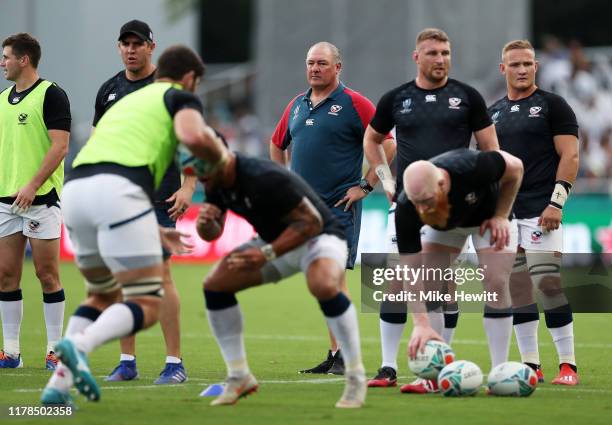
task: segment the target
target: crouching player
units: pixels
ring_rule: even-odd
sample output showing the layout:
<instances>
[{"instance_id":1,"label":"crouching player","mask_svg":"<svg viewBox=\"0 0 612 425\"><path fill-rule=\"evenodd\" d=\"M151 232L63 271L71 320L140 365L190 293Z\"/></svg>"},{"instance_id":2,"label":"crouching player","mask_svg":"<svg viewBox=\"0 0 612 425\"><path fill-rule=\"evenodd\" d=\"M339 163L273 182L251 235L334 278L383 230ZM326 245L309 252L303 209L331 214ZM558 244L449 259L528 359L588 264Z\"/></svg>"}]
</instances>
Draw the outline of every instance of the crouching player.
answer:
<instances>
[{"instance_id":1,"label":"crouching player","mask_svg":"<svg viewBox=\"0 0 612 425\"><path fill-rule=\"evenodd\" d=\"M259 384L249 370L243 339L242 315L235 294L250 287L278 281L299 272L304 272L309 290L318 301L330 329L336 337L344 352L346 383L345 390L335 407L342 408L359 408L364 404L366 393L366 378L361 356L356 309L340 288L348 253L343 227L316 194L301 178L273 162L228 152L229 159L224 168L202 179L206 190L206 202L200 210L197 222L197 232L206 241L216 240L222 233L227 209L236 212L252 224L259 236L231 252L217 263L204 282L204 293L209 323L227 367L227 378L223 393L213 401L212 405L234 404L241 398L257 390Z\"/></svg>"},{"instance_id":2,"label":"crouching player","mask_svg":"<svg viewBox=\"0 0 612 425\"><path fill-rule=\"evenodd\" d=\"M484 272L484 289L489 293L497 293L496 300L487 301L484 310L484 326L488 339L492 367L507 361L512 329L512 315L508 284L517 243L516 224L509 220L514 200L522 179L523 167L519 159L505 152L499 151L480 152L467 149L457 149L437 156L427 161L415 161L407 167L403 175L404 189L398 197L395 219L399 254L423 253L425 261L446 253L448 260L444 267L448 267L461 250L468 236L471 236ZM400 390L406 393L424 393L437 391L437 382L428 380L417 392L412 384L403 385Z\"/></svg>"}]
</instances>

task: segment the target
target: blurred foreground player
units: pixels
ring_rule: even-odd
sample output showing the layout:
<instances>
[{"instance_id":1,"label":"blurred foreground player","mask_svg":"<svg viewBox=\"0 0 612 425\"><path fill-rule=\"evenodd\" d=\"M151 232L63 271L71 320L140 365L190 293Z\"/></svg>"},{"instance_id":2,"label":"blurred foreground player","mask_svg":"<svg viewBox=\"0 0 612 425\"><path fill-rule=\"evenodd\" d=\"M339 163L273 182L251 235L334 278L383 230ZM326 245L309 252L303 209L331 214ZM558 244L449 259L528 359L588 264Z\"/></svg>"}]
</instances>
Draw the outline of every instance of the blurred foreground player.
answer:
<instances>
[{"instance_id":1,"label":"blurred foreground player","mask_svg":"<svg viewBox=\"0 0 612 425\"><path fill-rule=\"evenodd\" d=\"M574 113L565 100L558 95L541 90L534 84L538 65L532 44L526 40L515 40L506 44L503 49L500 70L505 77L507 85L507 95L491 106L488 111L494 120L501 148L521 159L525 168L524 178L513 208L518 223L519 245L510 285L514 312L514 328L522 361L537 371L540 381L545 380L539 363L538 336L539 312L533 294L533 286L537 289L544 310L545 320L557 351L559 362L559 374L551 383L572 386L579 383L574 348L573 317L571 308L563 291L560 270L563 245L562 220L563 208L578 172L579 161L578 146L578 124Z\"/></svg>"},{"instance_id":2,"label":"blurred foreground player","mask_svg":"<svg viewBox=\"0 0 612 425\"><path fill-rule=\"evenodd\" d=\"M201 208L197 223L198 235L208 242L217 239L223 233L226 211L230 210L242 216L253 225L259 236L234 250L219 261L204 281L204 293L209 323L225 360L228 375L223 393L210 404L215 405L234 404L241 398L257 390L258 384L248 367L243 338L242 315L235 294L250 287L278 281L299 272L304 272L309 290L318 301L330 329L342 347L345 366L346 385L343 395L335 406L341 408L359 408L364 404L366 393L366 378L361 356L356 308L341 290L347 255L347 249L343 227L312 189L298 176L271 161L253 158L228 152L229 160L223 168L203 180L206 188L206 202Z\"/></svg>"},{"instance_id":3,"label":"blurred foreground player","mask_svg":"<svg viewBox=\"0 0 612 425\"><path fill-rule=\"evenodd\" d=\"M422 253L423 265L429 267L428 261L441 255L446 258L446 264L435 264L439 269L449 267L464 245L468 236L471 236L483 270L483 285L486 292L497 294L497 299L486 300L484 311L484 325L488 340L492 368L507 360L512 329L512 314L508 284L517 243L516 223L510 221L512 206L522 178L523 169L521 161L508 153L500 151L482 152L466 149L457 149L435 157L428 161L417 161L408 166L403 174L404 190L398 197L395 217L399 255ZM425 380L426 385L422 393L437 391L437 382ZM401 392L415 392L412 383L401 387Z\"/></svg>"},{"instance_id":4,"label":"blurred foreground player","mask_svg":"<svg viewBox=\"0 0 612 425\"><path fill-rule=\"evenodd\" d=\"M120 100L103 116L91 138L76 157L64 191L66 225L75 250L76 262L86 281L89 295L70 319L65 338L56 345L56 353L62 362L43 391L41 399L43 404L67 404L71 402L70 389L73 384L88 400L97 401L100 397L100 390L89 368L87 355L106 342L146 329L156 323L161 302L163 273L162 256L162 243L173 252L182 252L185 248L177 231L160 227L153 212L153 195L174 155L179 142L183 144L212 169L222 166L224 158L221 142L203 120L201 103L194 93L205 68L197 54L182 45L167 48L159 58L156 82ZM125 302L116 302L120 292Z\"/></svg>"},{"instance_id":5,"label":"blurred foreground player","mask_svg":"<svg viewBox=\"0 0 612 425\"><path fill-rule=\"evenodd\" d=\"M153 52L156 47L150 27L144 22L132 19L121 27L118 40L118 49L125 68L101 85L96 97L93 127L95 127L107 111L121 99L127 95L154 82L156 68L152 61ZM164 368L154 384L175 384L187 381L187 375L182 362L180 351L180 302L170 269L170 253L163 248L163 287L164 293L160 310L160 323L166 346L166 360ZM176 222L190 206L196 181L194 176L186 177L181 187L181 174L173 161L169 166L154 196L154 204L155 214L160 225L169 228L176 228ZM135 336L131 335L120 340L121 353L119 364L106 379L106 381L125 381L137 378L136 351Z\"/></svg>"}]
</instances>

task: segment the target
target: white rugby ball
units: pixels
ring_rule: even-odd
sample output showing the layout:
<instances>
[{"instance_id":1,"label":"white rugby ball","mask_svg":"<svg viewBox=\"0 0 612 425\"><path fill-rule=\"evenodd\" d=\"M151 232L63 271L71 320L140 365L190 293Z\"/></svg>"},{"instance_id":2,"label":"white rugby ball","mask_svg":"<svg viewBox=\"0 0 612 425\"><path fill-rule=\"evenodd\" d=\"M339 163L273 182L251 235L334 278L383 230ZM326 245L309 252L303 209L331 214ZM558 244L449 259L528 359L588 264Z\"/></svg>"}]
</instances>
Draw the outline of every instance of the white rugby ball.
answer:
<instances>
[{"instance_id":1,"label":"white rugby ball","mask_svg":"<svg viewBox=\"0 0 612 425\"><path fill-rule=\"evenodd\" d=\"M535 391L538 381L535 371L530 367L522 363L512 361L501 364L492 369L488 376L488 387L490 394L501 396L508 396L525 397L530 395Z\"/></svg>"},{"instance_id":2,"label":"white rugby ball","mask_svg":"<svg viewBox=\"0 0 612 425\"><path fill-rule=\"evenodd\" d=\"M450 346L446 343L439 341L431 340L426 343L424 352L418 351L415 360L409 359L409 368L414 374L422 378L432 380L437 379L438 375L443 368L455 360L455 355Z\"/></svg>"},{"instance_id":3,"label":"white rugby ball","mask_svg":"<svg viewBox=\"0 0 612 425\"><path fill-rule=\"evenodd\" d=\"M442 369L438 377L438 384L440 392L446 396L466 396L476 394L479 390L483 381L483 375L481 369L474 363L469 361L462 360L453 362Z\"/></svg>"}]
</instances>

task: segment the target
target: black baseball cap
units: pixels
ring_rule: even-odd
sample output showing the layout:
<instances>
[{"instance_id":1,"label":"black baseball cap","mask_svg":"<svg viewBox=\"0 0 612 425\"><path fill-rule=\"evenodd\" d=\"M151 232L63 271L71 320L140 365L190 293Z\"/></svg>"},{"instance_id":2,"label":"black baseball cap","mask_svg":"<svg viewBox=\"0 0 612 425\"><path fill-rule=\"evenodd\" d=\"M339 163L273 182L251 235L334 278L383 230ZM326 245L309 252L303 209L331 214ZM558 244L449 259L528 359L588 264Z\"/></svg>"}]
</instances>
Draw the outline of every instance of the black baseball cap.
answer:
<instances>
[{"instance_id":1,"label":"black baseball cap","mask_svg":"<svg viewBox=\"0 0 612 425\"><path fill-rule=\"evenodd\" d=\"M153 42L153 34L148 24L142 21L138 20L131 20L123 25L120 30L120 32L118 40L121 40L125 35L129 34L133 34L145 41Z\"/></svg>"}]
</instances>

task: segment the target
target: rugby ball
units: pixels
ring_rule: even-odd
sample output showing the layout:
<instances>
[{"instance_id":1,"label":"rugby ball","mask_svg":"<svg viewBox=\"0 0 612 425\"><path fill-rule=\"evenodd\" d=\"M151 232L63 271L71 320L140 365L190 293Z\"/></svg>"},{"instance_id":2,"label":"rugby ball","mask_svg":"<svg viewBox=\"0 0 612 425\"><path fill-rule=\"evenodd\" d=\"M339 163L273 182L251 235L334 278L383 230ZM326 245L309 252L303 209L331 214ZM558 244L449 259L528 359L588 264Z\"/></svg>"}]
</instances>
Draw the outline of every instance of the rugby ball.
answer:
<instances>
[{"instance_id":1,"label":"rugby ball","mask_svg":"<svg viewBox=\"0 0 612 425\"><path fill-rule=\"evenodd\" d=\"M435 380L442 369L447 365L451 363L455 360L455 355L450 346L445 343L440 341L430 340L425 344L424 352L418 351L415 359L409 359L409 369L416 375L425 379Z\"/></svg>"},{"instance_id":2,"label":"rugby ball","mask_svg":"<svg viewBox=\"0 0 612 425\"><path fill-rule=\"evenodd\" d=\"M489 374L487 384L490 394L501 396L506 396L525 397L530 395L535 391L538 381L535 371L530 367L522 363L512 361L503 363L493 368Z\"/></svg>"},{"instance_id":3,"label":"rugby ball","mask_svg":"<svg viewBox=\"0 0 612 425\"><path fill-rule=\"evenodd\" d=\"M461 360L450 363L442 369L438 377L438 384L440 392L446 396L466 396L475 395L479 390L483 381L483 375L481 369L474 363L469 361Z\"/></svg>"}]
</instances>

